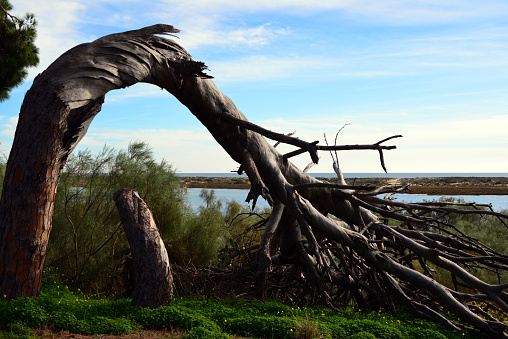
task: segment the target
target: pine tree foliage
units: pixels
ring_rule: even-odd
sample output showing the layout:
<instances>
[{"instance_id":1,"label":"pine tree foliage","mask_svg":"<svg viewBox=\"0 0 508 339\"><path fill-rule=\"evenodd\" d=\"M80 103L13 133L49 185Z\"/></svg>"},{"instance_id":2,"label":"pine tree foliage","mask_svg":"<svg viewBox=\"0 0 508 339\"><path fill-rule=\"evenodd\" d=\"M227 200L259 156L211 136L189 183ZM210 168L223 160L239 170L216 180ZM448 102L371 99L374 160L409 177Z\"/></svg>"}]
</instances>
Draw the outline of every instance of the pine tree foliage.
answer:
<instances>
[{"instance_id":1,"label":"pine tree foliage","mask_svg":"<svg viewBox=\"0 0 508 339\"><path fill-rule=\"evenodd\" d=\"M0 102L9 98L9 91L20 84L26 78L27 74L26 68L39 64L38 49L34 43L36 36L36 21L33 14L26 14L21 18L11 15L10 12L13 8L8 0L0 0Z\"/></svg>"}]
</instances>

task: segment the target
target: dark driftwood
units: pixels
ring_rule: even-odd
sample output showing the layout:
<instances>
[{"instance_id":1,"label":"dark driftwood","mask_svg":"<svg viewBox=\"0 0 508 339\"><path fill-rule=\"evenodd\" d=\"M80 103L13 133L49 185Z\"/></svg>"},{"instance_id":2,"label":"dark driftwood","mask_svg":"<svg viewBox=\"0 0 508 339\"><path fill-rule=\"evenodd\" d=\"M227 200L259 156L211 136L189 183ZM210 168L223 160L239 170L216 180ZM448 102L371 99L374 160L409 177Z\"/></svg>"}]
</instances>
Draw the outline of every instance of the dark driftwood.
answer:
<instances>
[{"instance_id":1,"label":"dark driftwood","mask_svg":"<svg viewBox=\"0 0 508 339\"><path fill-rule=\"evenodd\" d=\"M124 229L131 249L133 264L134 286L134 292L132 300L132 304L138 306L154 308L165 305L170 305L173 293L173 280L170 263L166 249L154 220L152 213L147 205L135 190L129 189L121 189L114 193L113 198L119 211Z\"/></svg>"},{"instance_id":2,"label":"dark driftwood","mask_svg":"<svg viewBox=\"0 0 508 339\"><path fill-rule=\"evenodd\" d=\"M178 32L170 25L156 25L139 30L107 36L88 44L79 45L63 55L35 80L23 103L13 146L8 163L0 207L0 294L8 299L23 295L31 296L38 295L47 242L50 233L54 198L60 170L65 164L67 157L84 135L93 117L99 112L105 95L108 91L142 82L152 83L170 92L196 116L224 149L248 175L253 186L247 198L254 201L261 195L279 206L262 241L258 287L262 289L264 277L270 270L270 255L278 254L273 263L289 263L303 267L306 281L314 287L323 303L331 304L325 281L335 281L339 289L343 281L353 281L356 291L345 290L359 303L371 307L389 307L395 304L402 305L416 314L438 321L451 328L462 328L466 326L443 317L438 311L440 305L489 336L502 336L507 325L495 319L486 320L471 301L480 300L503 314L508 314L508 294L503 291L507 286L486 284L468 272L471 260L476 260L475 267L494 267L499 272L505 269L508 259L467 237L450 233L436 217L425 216L431 209L417 210L412 206L406 205L407 214L391 209L388 201L360 194L351 189L323 186L321 182L297 169L288 158L309 151L314 162L320 150L376 149L380 154L384 169L383 151L395 147L379 145L392 137L371 145L331 146L317 146L317 142L300 143L246 122L246 118L203 72L204 65L191 59L189 54L175 42L155 35ZM449 271L469 292L455 291L433 280L427 262ZM302 148L285 155L279 154L260 133L284 142L290 141ZM387 226L373 213L402 222L397 227ZM432 237L423 232L430 228L439 230L443 236ZM412 266L413 257L419 259L423 269L419 271ZM271 246L274 231L278 233L278 244ZM372 246L376 242L385 246Z\"/></svg>"}]
</instances>

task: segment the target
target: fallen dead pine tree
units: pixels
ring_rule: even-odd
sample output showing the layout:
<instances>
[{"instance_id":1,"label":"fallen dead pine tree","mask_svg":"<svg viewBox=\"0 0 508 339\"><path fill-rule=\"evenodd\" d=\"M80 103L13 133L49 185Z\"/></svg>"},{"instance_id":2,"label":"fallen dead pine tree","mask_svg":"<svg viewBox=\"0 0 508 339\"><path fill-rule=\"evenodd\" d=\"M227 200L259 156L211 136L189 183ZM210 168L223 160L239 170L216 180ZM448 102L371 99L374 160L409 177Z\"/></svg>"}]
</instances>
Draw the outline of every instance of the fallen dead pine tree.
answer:
<instances>
[{"instance_id":1,"label":"fallen dead pine tree","mask_svg":"<svg viewBox=\"0 0 508 339\"><path fill-rule=\"evenodd\" d=\"M54 199L61 169L99 111L107 92L142 82L154 84L170 92L195 115L223 148L239 165L239 173L246 172L252 185L247 198L254 205L260 195L274 206L261 240L254 291L261 299L269 286L266 278L274 265L289 265L295 269L293 279L305 281L305 293L314 295L317 301L330 306L352 298L358 305L375 308L401 306L420 316L439 322L449 328L460 329L471 326L492 337L502 337L508 326L500 320L508 315L507 284L488 284L472 274L471 270L487 270L499 275L506 274L508 258L440 220L449 213L464 213L451 207L400 203L382 199L377 195L404 189L399 187L366 188L324 184L295 167L290 161L291 157L308 152L312 162L318 162L318 151L377 150L384 168L383 152L396 147L383 145L393 137L372 144L323 146L270 131L249 122L229 98L222 93L205 72L204 64L193 60L185 50L173 41L159 35L179 32L170 25L156 25L138 30L111 35L77 46L65 53L36 78L23 103L12 149L8 161L0 206L0 295L7 299L39 295L42 270L50 231ZM432 278L432 271L437 268L447 271L455 283L454 288L445 286ZM281 155L264 137L296 146L296 151ZM282 289L293 284L285 280ZM496 214L505 221L508 216Z\"/></svg>"}]
</instances>

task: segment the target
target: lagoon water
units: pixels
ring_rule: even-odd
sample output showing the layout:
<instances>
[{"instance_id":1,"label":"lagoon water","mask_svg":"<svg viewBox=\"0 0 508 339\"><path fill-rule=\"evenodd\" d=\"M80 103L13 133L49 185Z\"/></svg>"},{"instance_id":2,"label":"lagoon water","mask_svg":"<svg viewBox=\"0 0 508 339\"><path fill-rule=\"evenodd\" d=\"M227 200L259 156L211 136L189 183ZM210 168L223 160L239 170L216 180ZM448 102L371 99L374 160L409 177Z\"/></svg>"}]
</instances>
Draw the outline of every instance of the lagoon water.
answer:
<instances>
[{"instance_id":1,"label":"lagoon water","mask_svg":"<svg viewBox=\"0 0 508 339\"><path fill-rule=\"evenodd\" d=\"M428 177L426 178L441 177L508 177L508 173L344 173L345 178L421 178ZM175 173L179 176L206 177L238 177L235 171L228 173ZM307 173L312 176L326 178L336 177L336 173ZM247 177L244 173L241 177Z\"/></svg>"},{"instance_id":2,"label":"lagoon water","mask_svg":"<svg viewBox=\"0 0 508 339\"><path fill-rule=\"evenodd\" d=\"M462 199L467 202L474 202L480 204L487 204L491 203L495 211L508 210L508 195L456 195L455 198ZM245 199L248 193L248 190L240 189L214 189L216 197L224 202L234 200L246 206ZM417 203L419 202L437 200L442 196L436 195L410 194L396 194L394 197L396 201ZM195 210L196 210L205 203L203 201L199 196L202 189L200 188L187 188L188 201ZM268 203L263 199L259 197L257 204L260 208L269 207Z\"/></svg>"},{"instance_id":3,"label":"lagoon water","mask_svg":"<svg viewBox=\"0 0 508 339\"><path fill-rule=\"evenodd\" d=\"M344 173L345 178L412 178L435 177L508 177L508 173ZM458 199L462 199L467 202L474 202L480 204L487 204L491 203L495 211L508 210L508 195L460 195L462 196L453 196ZM247 206L244 202L249 190L231 189L215 189L216 196L224 201L234 200ZM395 197L397 201L418 203L417 202L437 200L443 196L435 195L405 194L396 194ZM190 188L188 191L188 199L192 207L196 209L203 204L203 200L199 198L200 188ZM231 173L177 173L178 176L213 177L234 177L239 176L233 172ZM336 173L309 173L310 176L327 178L336 177ZM258 198L257 206L263 208L269 206L263 198Z\"/></svg>"}]
</instances>

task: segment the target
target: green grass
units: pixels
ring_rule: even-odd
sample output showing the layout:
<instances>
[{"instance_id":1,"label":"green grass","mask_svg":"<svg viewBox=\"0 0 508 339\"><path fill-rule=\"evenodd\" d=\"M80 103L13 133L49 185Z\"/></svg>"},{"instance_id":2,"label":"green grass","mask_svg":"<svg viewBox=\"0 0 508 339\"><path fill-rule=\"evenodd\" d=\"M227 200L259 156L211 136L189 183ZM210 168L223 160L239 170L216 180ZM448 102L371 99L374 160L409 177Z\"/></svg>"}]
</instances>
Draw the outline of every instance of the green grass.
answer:
<instances>
[{"instance_id":1,"label":"green grass","mask_svg":"<svg viewBox=\"0 0 508 339\"><path fill-rule=\"evenodd\" d=\"M451 332L438 325L415 318L404 312L391 313L383 312L362 312L351 309L342 309L336 312L319 306L293 307L274 301L263 303L238 300L200 300L184 298L175 298L171 306L149 309L131 306L129 299L91 299L79 293L73 293L66 287L55 281L45 281L41 295L39 299L20 298L10 302L0 301L0 338L30 338L35 328L44 326L57 330L65 330L72 333L95 334L114 334L118 335L135 332L144 329L160 329L171 328L186 331L186 338L227 338L231 335L252 338L375 338L383 339L410 338L480 338L478 334L473 333Z\"/></svg>"}]
</instances>

